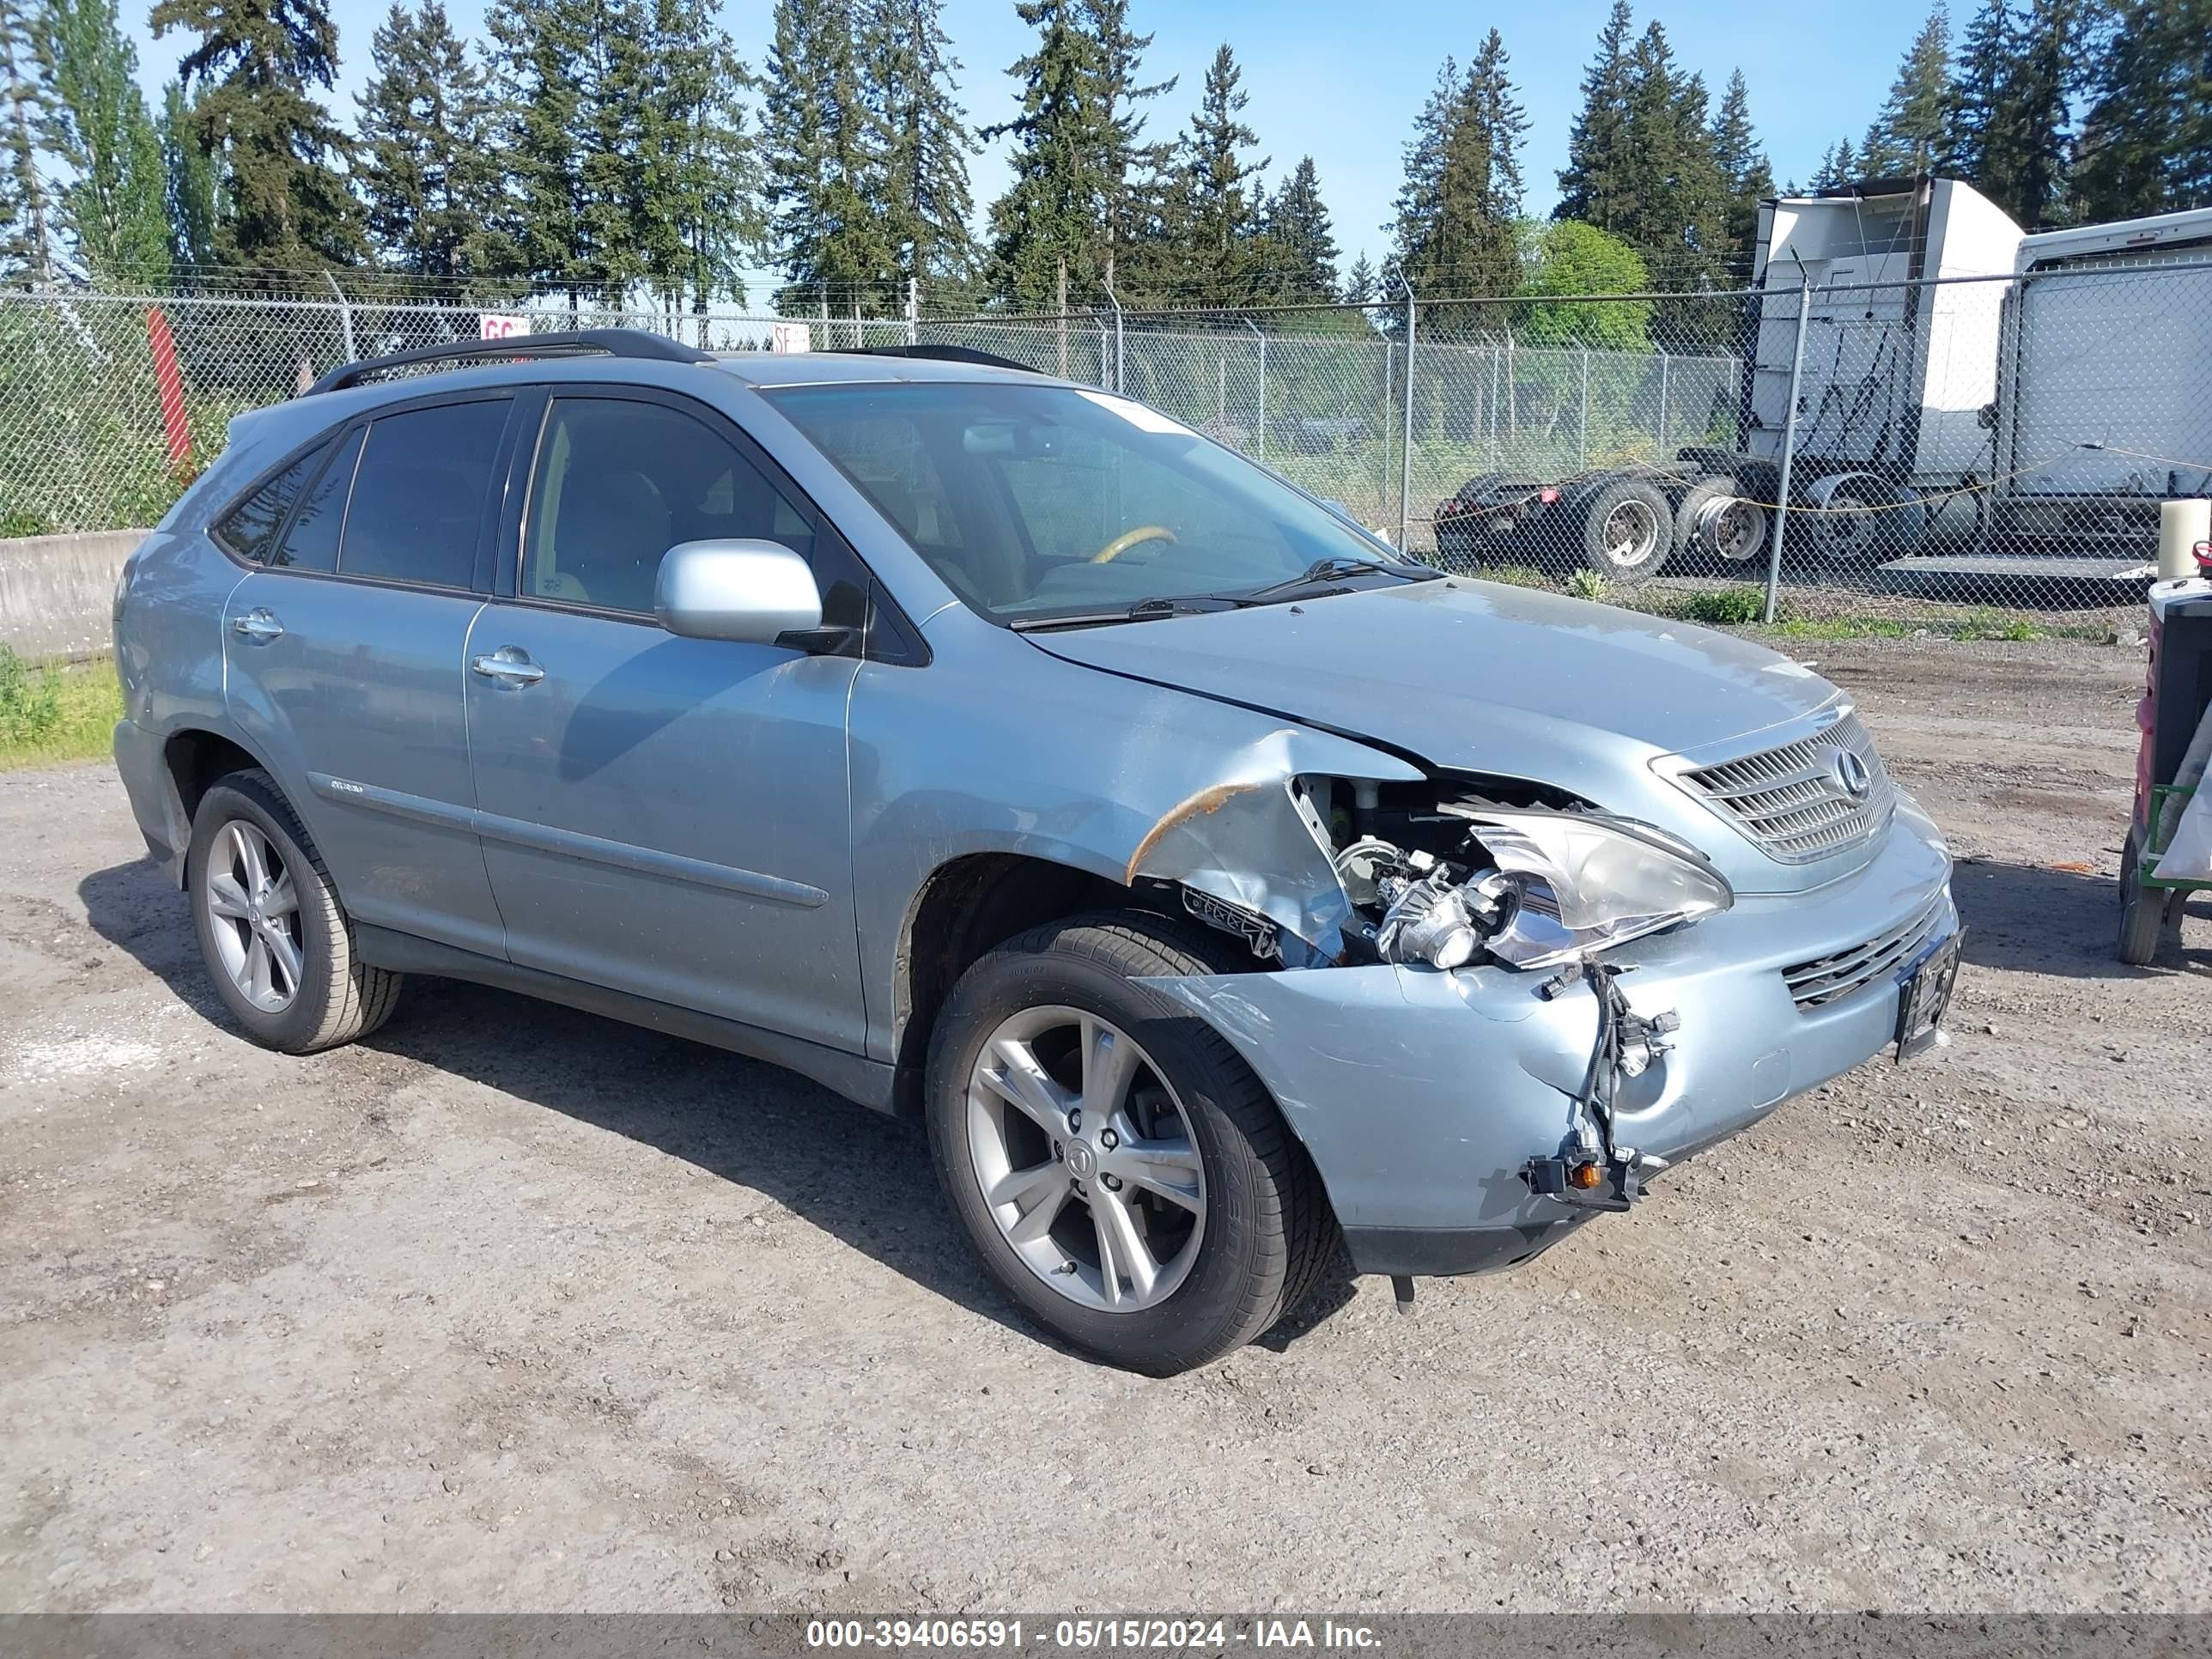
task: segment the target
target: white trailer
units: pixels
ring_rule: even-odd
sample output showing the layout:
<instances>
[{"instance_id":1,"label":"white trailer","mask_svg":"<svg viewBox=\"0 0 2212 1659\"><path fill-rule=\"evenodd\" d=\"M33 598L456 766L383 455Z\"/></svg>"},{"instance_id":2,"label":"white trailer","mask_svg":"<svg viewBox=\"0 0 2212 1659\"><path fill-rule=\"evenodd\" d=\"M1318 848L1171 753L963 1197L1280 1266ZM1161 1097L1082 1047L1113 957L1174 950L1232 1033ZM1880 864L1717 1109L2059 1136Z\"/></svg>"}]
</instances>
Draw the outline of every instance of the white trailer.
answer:
<instances>
[{"instance_id":1,"label":"white trailer","mask_svg":"<svg viewBox=\"0 0 2212 1659\"><path fill-rule=\"evenodd\" d=\"M1999 465L1990 539L2004 546L2128 553L2140 564L2155 542L2159 501L2212 494L2212 208L2028 235L2020 241L2008 304L1996 400Z\"/></svg>"}]
</instances>

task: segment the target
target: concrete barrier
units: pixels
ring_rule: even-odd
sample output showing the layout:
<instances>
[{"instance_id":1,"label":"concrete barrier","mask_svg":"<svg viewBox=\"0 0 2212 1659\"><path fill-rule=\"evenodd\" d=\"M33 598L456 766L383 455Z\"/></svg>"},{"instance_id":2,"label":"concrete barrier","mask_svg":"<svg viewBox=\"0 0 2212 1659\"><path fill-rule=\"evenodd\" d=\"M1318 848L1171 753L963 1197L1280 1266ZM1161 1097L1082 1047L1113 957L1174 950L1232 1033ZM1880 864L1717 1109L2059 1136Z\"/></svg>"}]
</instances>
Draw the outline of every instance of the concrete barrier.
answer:
<instances>
[{"instance_id":1,"label":"concrete barrier","mask_svg":"<svg viewBox=\"0 0 2212 1659\"><path fill-rule=\"evenodd\" d=\"M32 660L93 656L111 649L111 610L119 569L149 532L131 529L0 540L0 641Z\"/></svg>"}]
</instances>

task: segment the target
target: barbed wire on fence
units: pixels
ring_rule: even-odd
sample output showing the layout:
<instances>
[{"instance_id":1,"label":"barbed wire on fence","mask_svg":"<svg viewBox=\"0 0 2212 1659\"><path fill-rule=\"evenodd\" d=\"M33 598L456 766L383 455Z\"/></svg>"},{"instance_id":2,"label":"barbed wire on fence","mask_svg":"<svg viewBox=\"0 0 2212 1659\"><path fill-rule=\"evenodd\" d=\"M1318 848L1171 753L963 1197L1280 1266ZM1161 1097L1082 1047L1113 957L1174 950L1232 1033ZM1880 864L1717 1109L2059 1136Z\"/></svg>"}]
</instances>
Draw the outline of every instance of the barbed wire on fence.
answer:
<instances>
[{"instance_id":1,"label":"barbed wire on fence","mask_svg":"<svg viewBox=\"0 0 2212 1659\"><path fill-rule=\"evenodd\" d=\"M2097 264L2068 272L1664 294L1416 299L1409 342L1404 302L1027 313L869 315L822 307L803 320L816 349L865 349L910 343L962 346L1137 398L1261 461L1416 554L1459 570L1734 618L1749 586L1768 609L1813 626L1861 616L1942 626L1994 616L2041 628L2112 615L2136 602L2164 499L2212 495L2212 386L2198 369L2212 336L2212 260ZM619 307L365 289L342 276L328 293L0 293L0 535L150 524L222 445L231 417L286 398L341 360L477 337L487 311L520 316L529 329L647 328L717 352L767 351L787 318L769 309ZM171 342L181 425L163 419L155 334Z\"/></svg>"}]
</instances>

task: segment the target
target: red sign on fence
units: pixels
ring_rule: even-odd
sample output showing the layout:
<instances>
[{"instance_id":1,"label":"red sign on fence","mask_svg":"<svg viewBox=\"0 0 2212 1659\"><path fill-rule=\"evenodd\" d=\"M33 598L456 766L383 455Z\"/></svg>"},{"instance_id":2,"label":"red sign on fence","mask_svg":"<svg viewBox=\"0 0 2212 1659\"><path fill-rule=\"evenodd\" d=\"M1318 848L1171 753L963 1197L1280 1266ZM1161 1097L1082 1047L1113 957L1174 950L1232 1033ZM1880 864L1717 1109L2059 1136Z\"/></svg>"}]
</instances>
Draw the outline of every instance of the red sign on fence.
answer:
<instances>
[{"instance_id":1,"label":"red sign on fence","mask_svg":"<svg viewBox=\"0 0 2212 1659\"><path fill-rule=\"evenodd\" d=\"M189 465L191 446L179 368L173 334L161 307L149 307L148 325L161 419L170 461L173 469L182 472Z\"/></svg>"}]
</instances>

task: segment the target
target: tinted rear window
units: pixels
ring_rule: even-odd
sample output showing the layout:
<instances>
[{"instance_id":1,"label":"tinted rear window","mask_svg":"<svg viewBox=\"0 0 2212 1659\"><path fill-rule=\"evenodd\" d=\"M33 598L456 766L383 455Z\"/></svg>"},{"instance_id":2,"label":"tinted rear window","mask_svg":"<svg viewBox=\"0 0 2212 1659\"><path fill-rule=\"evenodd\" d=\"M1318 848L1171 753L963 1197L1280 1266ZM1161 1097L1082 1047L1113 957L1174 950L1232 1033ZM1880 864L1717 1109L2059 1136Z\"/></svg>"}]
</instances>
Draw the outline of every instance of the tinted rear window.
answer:
<instances>
[{"instance_id":1,"label":"tinted rear window","mask_svg":"<svg viewBox=\"0 0 2212 1659\"><path fill-rule=\"evenodd\" d=\"M479 527L508 406L503 398L418 409L379 418L368 428L345 517L339 567L343 574L466 589L473 580Z\"/></svg>"},{"instance_id":2,"label":"tinted rear window","mask_svg":"<svg viewBox=\"0 0 2212 1659\"><path fill-rule=\"evenodd\" d=\"M264 563L295 501L328 452L327 444L309 452L252 491L221 520L218 528L223 541L241 557Z\"/></svg>"}]
</instances>

